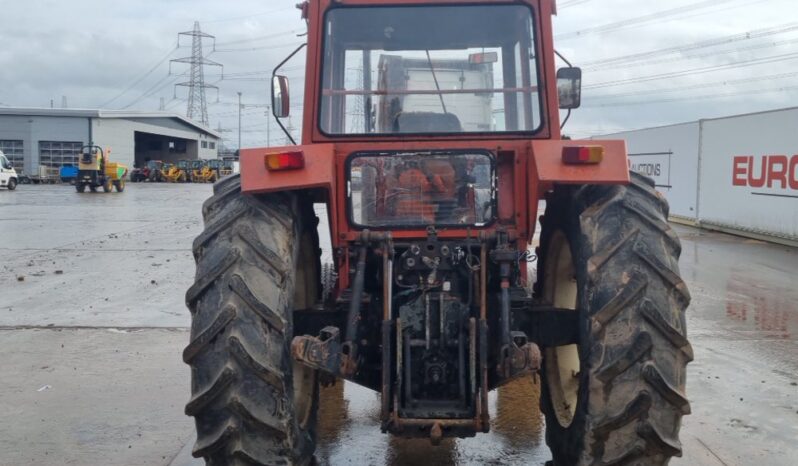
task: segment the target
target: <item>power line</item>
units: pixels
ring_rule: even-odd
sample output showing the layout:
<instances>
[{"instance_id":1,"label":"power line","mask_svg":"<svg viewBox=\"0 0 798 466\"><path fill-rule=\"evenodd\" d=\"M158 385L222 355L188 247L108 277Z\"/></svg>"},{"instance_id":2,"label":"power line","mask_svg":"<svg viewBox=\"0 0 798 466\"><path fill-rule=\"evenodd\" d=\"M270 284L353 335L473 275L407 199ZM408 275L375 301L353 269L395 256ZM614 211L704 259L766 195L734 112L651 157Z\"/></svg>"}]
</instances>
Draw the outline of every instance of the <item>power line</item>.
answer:
<instances>
[{"instance_id":1,"label":"power line","mask_svg":"<svg viewBox=\"0 0 798 466\"><path fill-rule=\"evenodd\" d=\"M725 55L734 54L756 50L777 48L781 46L798 43L798 39L777 41L754 45L746 47L738 47L730 49L699 54L681 56L621 64L611 65L593 68L592 71L600 71L625 69L628 68L653 65L706 58L716 58Z\"/></svg>"},{"instance_id":2,"label":"power line","mask_svg":"<svg viewBox=\"0 0 798 466\"><path fill-rule=\"evenodd\" d=\"M226 79L234 77L242 77L262 75L268 75L270 78L273 70L269 69L270 70L265 69L263 70L258 70L239 72L220 74L207 74L206 77L222 77ZM287 71L294 71L305 68L303 66L294 66L290 67L283 67L280 72Z\"/></svg>"},{"instance_id":3,"label":"power line","mask_svg":"<svg viewBox=\"0 0 798 466\"><path fill-rule=\"evenodd\" d=\"M144 99L151 96L158 92L166 86L176 81L179 77L187 75L187 73L183 73L179 75L172 75L168 74L163 77L147 90L132 101L127 105L120 108L122 109L126 109L134 105ZM172 78L171 82L161 85L162 83L170 78L171 76ZM157 86L162 85L159 87Z\"/></svg>"},{"instance_id":4,"label":"power line","mask_svg":"<svg viewBox=\"0 0 798 466\"><path fill-rule=\"evenodd\" d=\"M189 72L188 71L174 75L170 73L163 77L146 91L129 104L121 108L126 109L134 105L144 99L156 94L176 82L179 78L187 76ZM188 102L188 99L180 99L175 96L173 100L177 99L184 102ZM213 55L212 51L208 56Z\"/></svg>"},{"instance_id":5,"label":"power line","mask_svg":"<svg viewBox=\"0 0 798 466\"><path fill-rule=\"evenodd\" d=\"M592 0L570 0L557 5L558 10L565 9L571 7L580 5L588 2Z\"/></svg>"},{"instance_id":6,"label":"power line","mask_svg":"<svg viewBox=\"0 0 798 466\"><path fill-rule=\"evenodd\" d=\"M285 11L296 9L296 7L284 7L268 11L257 13L250 14L245 16L230 17L226 18L218 19L203 20L202 23L216 23L234 21L250 19L256 17L269 15L280 12Z\"/></svg>"},{"instance_id":7,"label":"power line","mask_svg":"<svg viewBox=\"0 0 798 466\"><path fill-rule=\"evenodd\" d=\"M227 49L219 49L216 51L220 53L241 52L245 52L265 50L269 50L285 48L292 48L297 47L305 42L303 40L299 42L290 43L284 44L272 45L268 45L252 47L235 48Z\"/></svg>"},{"instance_id":8,"label":"power line","mask_svg":"<svg viewBox=\"0 0 798 466\"><path fill-rule=\"evenodd\" d=\"M283 37L294 34L298 34L304 32L304 30L298 29L294 29L289 31L284 31L273 33L267 35L254 37L249 38L230 41L220 42L217 45L221 46L236 45L244 43L258 42L258 41L271 39Z\"/></svg>"},{"instance_id":9,"label":"power line","mask_svg":"<svg viewBox=\"0 0 798 466\"><path fill-rule=\"evenodd\" d=\"M717 87L739 84L746 84L761 81L769 81L794 77L798 76L798 72L790 72L749 78L726 80L662 89L654 89L630 92L598 95L589 95L586 100L592 101L597 100L613 99L621 97L630 97L654 94L663 94L675 92L683 92L689 90Z\"/></svg>"},{"instance_id":10,"label":"power line","mask_svg":"<svg viewBox=\"0 0 798 466\"><path fill-rule=\"evenodd\" d=\"M765 28L697 42L676 46L613 57L584 62L581 65L583 69L592 69L597 67L611 64L616 65L622 63L634 62L660 55L666 55L722 45L748 40L766 37L798 30L798 23L791 23L773 28Z\"/></svg>"},{"instance_id":11,"label":"power line","mask_svg":"<svg viewBox=\"0 0 798 466\"><path fill-rule=\"evenodd\" d=\"M563 40L595 34L601 34L613 31L630 26L642 24L654 21L661 21L665 18L674 17L678 17L686 13L715 6L737 1L739 0L704 0L694 4L678 7L647 14L636 17L570 32L556 35L554 39Z\"/></svg>"},{"instance_id":12,"label":"power line","mask_svg":"<svg viewBox=\"0 0 798 466\"><path fill-rule=\"evenodd\" d=\"M153 66L141 76L134 81L126 88L121 92L109 100L100 105L99 108L105 108L112 103L124 95L131 90L149 76L171 56L178 48L177 44L173 49L172 49L161 59Z\"/></svg>"},{"instance_id":13,"label":"power line","mask_svg":"<svg viewBox=\"0 0 798 466\"><path fill-rule=\"evenodd\" d=\"M165 104L164 108L167 110L172 110L169 108L173 105L177 106L181 103L186 101L187 100L175 97Z\"/></svg>"},{"instance_id":14,"label":"power line","mask_svg":"<svg viewBox=\"0 0 798 466\"><path fill-rule=\"evenodd\" d=\"M633 78L608 81L584 86L585 90L624 85L633 84L669 78L680 77L717 71L779 62L798 59L798 53L794 52L781 55L744 60L725 64L679 71L663 73Z\"/></svg>"},{"instance_id":15,"label":"power line","mask_svg":"<svg viewBox=\"0 0 798 466\"><path fill-rule=\"evenodd\" d=\"M224 117L230 117L238 115L238 111L228 111L230 112L214 113L209 114L215 118ZM260 107L259 109L254 109L248 112L246 111L242 111L242 114L248 116L259 115L263 113L263 111Z\"/></svg>"},{"instance_id":16,"label":"power line","mask_svg":"<svg viewBox=\"0 0 798 466\"><path fill-rule=\"evenodd\" d=\"M782 93L794 90L798 90L798 86L784 86L778 88L760 89L756 90L731 92L692 96L677 97L665 99L648 99L640 101L624 102L609 103L590 105L584 105L585 108L610 107L619 107L656 104L700 100L707 100L730 97L745 95L746 96L759 94Z\"/></svg>"}]
</instances>

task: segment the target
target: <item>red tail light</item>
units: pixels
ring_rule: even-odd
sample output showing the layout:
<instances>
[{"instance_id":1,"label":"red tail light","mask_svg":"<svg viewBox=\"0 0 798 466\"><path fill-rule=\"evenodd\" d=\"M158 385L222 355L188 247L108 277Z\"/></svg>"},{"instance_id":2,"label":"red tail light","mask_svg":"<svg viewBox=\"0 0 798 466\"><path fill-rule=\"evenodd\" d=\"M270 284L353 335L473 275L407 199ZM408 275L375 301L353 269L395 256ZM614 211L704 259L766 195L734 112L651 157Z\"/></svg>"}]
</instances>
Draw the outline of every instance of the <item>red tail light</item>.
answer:
<instances>
[{"instance_id":1,"label":"red tail light","mask_svg":"<svg viewBox=\"0 0 798 466\"><path fill-rule=\"evenodd\" d=\"M571 147L564 147L563 149L562 160L564 164L598 164L602 162L604 153L604 148L601 146L575 146Z\"/></svg>"},{"instance_id":2,"label":"red tail light","mask_svg":"<svg viewBox=\"0 0 798 466\"><path fill-rule=\"evenodd\" d=\"M301 169L305 167L304 154L300 151L294 151L292 152L284 152L268 154L265 157L265 165L268 171L277 171Z\"/></svg>"},{"instance_id":3,"label":"red tail light","mask_svg":"<svg viewBox=\"0 0 798 466\"><path fill-rule=\"evenodd\" d=\"M498 52L486 52L484 53L475 53L469 55L469 63L475 65L494 63L498 62Z\"/></svg>"}]
</instances>

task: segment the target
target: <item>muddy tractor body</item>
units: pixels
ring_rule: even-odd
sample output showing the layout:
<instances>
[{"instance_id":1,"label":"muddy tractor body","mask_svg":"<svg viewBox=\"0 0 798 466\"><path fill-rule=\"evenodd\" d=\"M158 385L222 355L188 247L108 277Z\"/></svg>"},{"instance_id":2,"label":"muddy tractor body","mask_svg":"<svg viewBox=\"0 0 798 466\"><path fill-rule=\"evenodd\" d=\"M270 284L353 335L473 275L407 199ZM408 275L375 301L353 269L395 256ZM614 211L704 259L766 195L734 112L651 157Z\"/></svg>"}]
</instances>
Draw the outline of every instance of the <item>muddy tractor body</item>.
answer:
<instances>
[{"instance_id":1,"label":"muddy tractor body","mask_svg":"<svg viewBox=\"0 0 798 466\"><path fill-rule=\"evenodd\" d=\"M296 146L241 150L241 176L221 180L204 209L206 232L194 241L198 280L186 295L195 320L184 358L194 369L193 397L185 411L197 418L198 438L194 456L222 462L244 451L260 465L282 460L304 465L312 455L319 385L344 379L380 392L382 432L407 437L428 437L436 444L446 437L469 437L491 429L488 392L524 376L542 378L541 408L547 419L547 438L556 465L628 462L663 464L680 452L677 437L681 416L690 409L684 397L684 365L693 357L684 333L683 313L690 296L678 275L679 242L666 223L667 206L650 181L629 173L624 141L562 140L560 111L578 108L581 71L569 65L558 70L552 32L553 0L500 1L314 0L300 5L308 27L307 44L294 52L307 54L302 138ZM280 75L275 69L272 104L278 122L290 112L289 81ZM317 206L325 205L332 251L329 260L321 260ZM279 436L251 418L282 423ZM543 200L546 208L539 242L533 241ZM226 437L220 435L226 425L236 425ZM252 386L263 387L262 395L252 395ZM270 411L273 402L286 411Z\"/></svg>"}]
</instances>

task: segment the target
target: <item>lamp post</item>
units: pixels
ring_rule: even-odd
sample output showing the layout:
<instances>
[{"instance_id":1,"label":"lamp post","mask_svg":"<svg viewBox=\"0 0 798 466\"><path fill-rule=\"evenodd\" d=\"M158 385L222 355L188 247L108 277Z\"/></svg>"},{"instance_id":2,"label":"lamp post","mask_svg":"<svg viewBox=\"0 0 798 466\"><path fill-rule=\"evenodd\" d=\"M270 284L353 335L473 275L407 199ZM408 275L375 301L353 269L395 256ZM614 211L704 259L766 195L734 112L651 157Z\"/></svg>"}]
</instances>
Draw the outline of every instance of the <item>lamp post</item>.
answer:
<instances>
[{"instance_id":1,"label":"lamp post","mask_svg":"<svg viewBox=\"0 0 798 466\"><path fill-rule=\"evenodd\" d=\"M240 159L241 141L241 114L242 106L241 102L242 92L238 91L240 92L237 92L238 98L238 145L239 157Z\"/></svg>"},{"instance_id":2,"label":"lamp post","mask_svg":"<svg viewBox=\"0 0 798 466\"><path fill-rule=\"evenodd\" d=\"M267 132L267 147L271 147L270 136L270 123L272 115L271 114L271 105L267 105L267 110L266 114L267 120L267 124L266 128Z\"/></svg>"}]
</instances>

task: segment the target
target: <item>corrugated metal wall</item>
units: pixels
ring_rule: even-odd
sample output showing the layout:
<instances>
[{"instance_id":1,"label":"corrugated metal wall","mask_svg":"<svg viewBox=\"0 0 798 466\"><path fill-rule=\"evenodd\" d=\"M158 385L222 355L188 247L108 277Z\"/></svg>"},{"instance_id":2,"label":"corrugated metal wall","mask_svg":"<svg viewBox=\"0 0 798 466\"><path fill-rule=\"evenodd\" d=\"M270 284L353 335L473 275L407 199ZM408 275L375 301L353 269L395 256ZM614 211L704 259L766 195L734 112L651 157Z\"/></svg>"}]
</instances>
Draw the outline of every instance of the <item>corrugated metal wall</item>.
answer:
<instances>
[{"instance_id":1,"label":"corrugated metal wall","mask_svg":"<svg viewBox=\"0 0 798 466\"><path fill-rule=\"evenodd\" d=\"M0 139L6 140L23 140L24 168L25 173L32 174L37 173L40 160L40 151L39 142L44 141L79 142L87 145L89 137L89 118L75 117L52 117L30 116L2 115L0 119Z\"/></svg>"}]
</instances>

